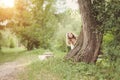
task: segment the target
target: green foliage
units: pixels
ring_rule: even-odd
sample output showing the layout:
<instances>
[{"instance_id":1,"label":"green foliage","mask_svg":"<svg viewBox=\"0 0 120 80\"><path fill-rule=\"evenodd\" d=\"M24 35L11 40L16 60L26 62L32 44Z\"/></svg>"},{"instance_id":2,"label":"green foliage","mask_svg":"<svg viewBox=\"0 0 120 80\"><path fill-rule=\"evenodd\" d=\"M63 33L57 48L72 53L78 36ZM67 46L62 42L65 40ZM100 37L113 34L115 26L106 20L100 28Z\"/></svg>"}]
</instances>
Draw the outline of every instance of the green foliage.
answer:
<instances>
[{"instance_id":1,"label":"green foliage","mask_svg":"<svg viewBox=\"0 0 120 80\"><path fill-rule=\"evenodd\" d=\"M110 31L108 33L104 35L103 42L104 40L103 45L103 49L104 57L103 58L105 59L101 61L104 66L105 62L103 61L105 60L107 60L107 66L109 66L108 74L107 78L109 75L109 80L119 80L119 76L118 75L120 70L119 69L120 61L119 63L120 59L119 60L120 55L119 52L120 54L120 48L119 44L115 39L116 36ZM114 73L111 73L112 72Z\"/></svg>"},{"instance_id":2,"label":"green foliage","mask_svg":"<svg viewBox=\"0 0 120 80\"><path fill-rule=\"evenodd\" d=\"M52 41L52 36L53 36L56 29L58 25L58 21L54 13L54 8L52 4L55 2L53 0L53 2L49 0L48 1L46 0L31 0L30 6L27 6L25 4L23 8L23 6L18 6L20 5L24 5L21 3L24 3L24 1L22 2L17 2L20 4L17 6L17 12L20 14L16 14L16 15L15 19L19 22L15 25L14 31L18 34L21 39L21 41L28 49L29 50L36 48L50 48L50 44ZM28 7L31 10L27 10ZM21 9L22 7L22 11Z\"/></svg>"},{"instance_id":3,"label":"green foliage","mask_svg":"<svg viewBox=\"0 0 120 80\"><path fill-rule=\"evenodd\" d=\"M81 29L81 24L79 12L76 10L77 11L73 11L69 9L70 10L65 11L67 12L61 13L56 15L59 21L59 23L58 27L54 36L55 40L54 38L54 43L51 45L53 45L52 49L54 50L55 49L63 51L68 51L66 43L66 33L68 32L72 32L76 34L77 35L79 35L79 33Z\"/></svg>"},{"instance_id":4,"label":"green foliage","mask_svg":"<svg viewBox=\"0 0 120 80\"><path fill-rule=\"evenodd\" d=\"M9 29L4 29L6 30L1 30L0 33L0 46L2 47L6 47L11 48L18 47L19 43L18 39L15 34L10 31Z\"/></svg>"},{"instance_id":5,"label":"green foliage","mask_svg":"<svg viewBox=\"0 0 120 80\"><path fill-rule=\"evenodd\" d=\"M120 71L119 67L120 67L118 64L120 64L119 61L120 59L118 59L116 63L112 62L110 62L110 61L106 59L102 59L102 63L98 62L97 63L96 65L90 64L80 63L76 63L70 62L63 60L63 57L65 53L57 51L57 53L55 50L54 55L56 56L52 59L50 59L43 61L39 61L35 62L28 66L26 70L24 70L26 71L20 74L20 79L24 80L24 79L28 78L26 79L33 80L42 80L40 79L45 80L119 80L120 77L119 76Z\"/></svg>"},{"instance_id":6,"label":"green foliage","mask_svg":"<svg viewBox=\"0 0 120 80\"><path fill-rule=\"evenodd\" d=\"M66 50L65 38L66 32L71 32L78 33L80 29L81 25L80 18L79 20L80 16L78 12L79 11L75 11L69 10L63 13L59 14L55 14L54 8L53 5L54 7L53 3L55 2L50 1L46 1L42 0L42 1L33 0L33 4L35 5L32 9L31 14L33 15L32 18L33 23L34 21L33 26L34 29L36 26L36 29L33 31L31 28L29 31L28 28L22 33L25 33L28 35L32 37L34 36L34 38L32 39L40 41L39 42L40 47L47 48L51 47L51 49L58 49L63 51L67 51ZM25 32L30 32L29 34ZM34 33L35 31L36 34L34 35ZM37 29L37 33L35 30ZM35 38L35 36L36 36L38 37ZM74 23L71 23L72 22ZM33 32L31 32L30 31L31 31ZM40 39L37 39L38 38Z\"/></svg>"},{"instance_id":7,"label":"green foliage","mask_svg":"<svg viewBox=\"0 0 120 80\"><path fill-rule=\"evenodd\" d=\"M13 61L19 57L21 57L24 53L25 50L26 52L26 49L21 47L12 48L2 47L0 51L0 64L7 62Z\"/></svg>"},{"instance_id":8,"label":"green foliage","mask_svg":"<svg viewBox=\"0 0 120 80\"><path fill-rule=\"evenodd\" d=\"M81 28L80 16L78 11L74 11L70 10L70 9L65 12L61 13L56 13L55 8L56 10L55 3L57 1L51 0L30 0L30 2L25 1L17 0L15 4L15 11L14 16L10 16L13 18L8 19L12 22L10 22L5 26L8 28L9 28L16 33L17 37L19 37L20 43L24 44L25 48L26 46L28 50L29 50L37 48L45 48L56 49L64 51L66 51L65 36L66 32L73 32L77 34L79 34L80 26ZM15 45L15 43L13 42L10 43L13 45ZM11 39L11 41L14 41L14 39ZM15 46L10 46L13 47Z\"/></svg>"},{"instance_id":9,"label":"green foliage","mask_svg":"<svg viewBox=\"0 0 120 80\"><path fill-rule=\"evenodd\" d=\"M110 33L106 33L103 38L104 44L107 45L111 43L113 41L114 37L112 34L113 33L108 32Z\"/></svg>"},{"instance_id":10,"label":"green foliage","mask_svg":"<svg viewBox=\"0 0 120 80\"><path fill-rule=\"evenodd\" d=\"M120 48L119 44L120 46L120 30L119 26L120 22L119 24L120 17L119 12L120 14L120 7L119 9L120 5L119 6L120 1L118 0L94 0L93 3L93 13L95 17L97 20L99 26L100 26L98 31L100 31L103 35L103 40L102 49L105 57L106 56L109 60L114 61L116 61L119 57Z\"/></svg>"},{"instance_id":11,"label":"green foliage","mask_svg":"<svg viewBox=\"0 0 120 80\"><path fill-rule=\"evenodd\" d=\"M105 56L111 61L116 61L118 58L119 60L120 54L119 55L120 51L119 41L117 41L116 35L115 35L110 31L108 32L105 34L104 33L103 41L103 45L102 43L103 47L103 51L104 55Z\"/></svg>"},{"instance_id":12,"label":"green foliage","mask_svg":"<svg viewBox=\"0 0 120 80\"><path fill-rule=\"evenodd\" d=\"M98 24L100 27L99 31L102 31L102 33L109 33L111 31L114 36L119 36L119 25L120 17L119 12L120 14L120 8L118 7L120 7L119 3L120 1L118 0L94 0L93 3L93 14L96 19Z\"/></svg>"},{"instance_id":13,"label":"green foliage","mask_svg":"<svg viewBox=\"0 0 120 80\"><path fill-rule=\"evenodd\" d=\"M38 61L28 66L28 68L21 78L24 80L24 78L30 80L62 80L114 80L118 80L120 79L119 75L120 71L120 58L119 60L120 54L120 30L119 26L120 18L120 9L119 0L94 0L93 5L93 13L98 22L98 26L100 26L98 31L102 32L103 34L103 39L102 50L104 54L101 58L98 58L96 65L81 63L79 63L67 62L63 60L63 56L67 53L59 52L60 51L68 52L67 47L65 41L65 36L67 32L73 32L77 34L79 34L79 33L81 26L80 16L78 11L67 10L66 12L60 13L55 13L54 0L30 0L29 7L24 1L18 0L17 1L15 11L16 11L13 16L12 9L10 10L6 9L6 11L0 8L0 21L3 21L7 19L12 20L10 21L12 22L5 26L11 28L0 31L0 63L13 60L20 56L19 52L26 50L22 47L18 48L19 42L19 40L21 41L20 44L24 44L29 50L36 48L43 48L47 49L49 48L56 52L54 52L55 58L46 60L47 61L42 62ZM38 55L43 53L45 51L43 50L32 50L34 51L22 52L22 54L27 54L27 56L32 54L36 55L36 60ZM10 29L16 33L17 34L11 33ZM17 37L21 38L19 39Z\"/></svg>"}]
</instances>

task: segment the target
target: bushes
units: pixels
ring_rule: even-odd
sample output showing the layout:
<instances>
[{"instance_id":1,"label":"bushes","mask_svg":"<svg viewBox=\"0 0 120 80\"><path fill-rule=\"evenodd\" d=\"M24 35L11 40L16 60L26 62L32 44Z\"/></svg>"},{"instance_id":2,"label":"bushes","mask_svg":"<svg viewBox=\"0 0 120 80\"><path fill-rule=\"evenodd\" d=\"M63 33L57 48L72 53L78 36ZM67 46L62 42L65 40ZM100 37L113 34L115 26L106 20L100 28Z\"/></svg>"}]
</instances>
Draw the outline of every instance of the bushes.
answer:
<instances>
[{"instance_id":1,"label":"bushes","mask_svg":"<svg viewBox=\"0 0 120 80\"><path fill-rule=\"evenodd\" d=\"M119 44L115 44L119 42L119 41L116 40L116 35L113 34L112 31L107 32L106 34L104 34L102 47L104 48L102 48L104 55L103 54L102 64L99 63L99 67L100 65L101 67L106 69L104 72L105 75L102 76L108 80L119 80L120 76L119 78L120 68L119 70L120 65L119 67L120 63L119 61L120 61L119 57L120 59L120 53L119 55L120 51L120 45Z\"/></svg>"},{"instance_id":2,"label":"bushes","mask_svg":"<svg viewBox=\"0 0 120 80\"><path fill-rule=\"evenodd\" d=\"M0 46L2 47L6 47L11 48L18 47L19 43L19 41L15 34L10 31L9 29L4 29L6 30L1 30L0 33Z\"/></svg>"},{"instance_id":3,"label":"bushes","mask_svg":"<svg viewBox=\"0 0 120 80\"><path fill-rule=\"evenodd\" d=\"M120 48L119 44L117 44L115 43L119 41L116 41L115 37L117 37L113 35L112 32L109 32L105 34L103 38L103 44L102 44L104 56L106 56L109 60L114 61L116 61L120 56L119 52L120 54Z\"/></svg>"},{"instance_id":4,"label":"bushes","mask_svg":"<svg viewBox=\"0 0 120 80\"><path fill-rule=\"evenodd\" d=\"M26 27L19 32L18 35L19 35L21 39L21 43L22 43L26 46L28 50L31 50L37 48L43 48L47 49L50 48L50 45L52 41L51 41L53 37L56 27L51 25L49 26L43 26L36 24L34 24L28 27Z\"/></svg>"}]
</instances>

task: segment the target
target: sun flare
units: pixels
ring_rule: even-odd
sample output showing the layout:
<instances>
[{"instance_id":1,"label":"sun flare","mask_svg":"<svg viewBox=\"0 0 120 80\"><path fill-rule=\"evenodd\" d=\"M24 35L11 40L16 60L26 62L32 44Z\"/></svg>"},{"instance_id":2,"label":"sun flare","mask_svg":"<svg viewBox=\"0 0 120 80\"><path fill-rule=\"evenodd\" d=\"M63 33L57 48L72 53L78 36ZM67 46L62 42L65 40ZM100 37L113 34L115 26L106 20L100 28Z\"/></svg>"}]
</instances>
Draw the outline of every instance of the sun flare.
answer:
<instances>
[{"instance_id":1,"label":"sun flare","mask_svg":"<svg viewBox=\"0 0 120 80\"><path fill-rule=\"evenodd\" d=\"M0 7L10 8L14 7L14 0L0 0Z\"/></svg>"}]
</instances>

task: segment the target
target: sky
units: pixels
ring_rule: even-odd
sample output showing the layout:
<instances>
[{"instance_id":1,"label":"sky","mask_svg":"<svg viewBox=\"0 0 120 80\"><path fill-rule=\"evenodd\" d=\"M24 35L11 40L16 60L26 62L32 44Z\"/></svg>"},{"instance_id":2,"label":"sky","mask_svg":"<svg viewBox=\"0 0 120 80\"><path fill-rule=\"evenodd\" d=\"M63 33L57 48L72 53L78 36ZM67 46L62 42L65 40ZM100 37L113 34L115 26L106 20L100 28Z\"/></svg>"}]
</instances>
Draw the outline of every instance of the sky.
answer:
<instances>
[{"instance_id":1,"label":"sky","mask_svg":"<svg viewBox=\"0 0 120 80\"><path fill-rule=\"evenodd\" d=\"M66 5L69 9L70 8L74 10L77 10L79 7L77 1L78 0L66 0Z\"/></svg>"},{"instance_id":2,"label":"sky","mask_svg":"<svg viewBox=\"0 0 120 80\"><path fill-rule=\"evenodd\" d=\"M4 7L5 8L9 7L9 8L14 6L14 0L0 0L0 7Z\"/></svg>"},{"instance_id":3,"label":"sky","mask_svg":"<svg viewBox=\"0 0 120 80\"><path fill-rule=\"evenodd\" d=\"M56 6L57 8L57 12L59 13L63 12L67 9L69 8L73 10L78 10L79 8L77 1L78 0L57 0Z\"/></svg>"}]
</instances>

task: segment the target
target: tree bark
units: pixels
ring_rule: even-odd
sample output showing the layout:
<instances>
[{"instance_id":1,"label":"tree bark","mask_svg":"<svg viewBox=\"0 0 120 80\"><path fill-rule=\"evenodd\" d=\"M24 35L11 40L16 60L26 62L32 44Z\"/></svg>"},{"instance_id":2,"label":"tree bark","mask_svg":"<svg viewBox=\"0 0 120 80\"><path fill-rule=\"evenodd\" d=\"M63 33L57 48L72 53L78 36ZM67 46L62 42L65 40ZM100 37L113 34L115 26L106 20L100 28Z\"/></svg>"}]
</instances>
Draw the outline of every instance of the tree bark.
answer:
<instances>
[{"instance_id":1,"label":"tree bark","mask_svg":"<svg viewBox=\"0 0 120 80\"><path fill-rule=\"evenodd\" d=\"M100 50L101 43L102 39L102 36L100 32L99 34L97 23L97 19L96 21L92 14L92 9L91 0L78 0L80 12L82 21L82 29L79 36L75 46L74 49L73 49L64 57L67 59L71 59L76 62L83 61L81 62L91 63L95 63L98 57Z\"/></svg>"}]
</instances>

